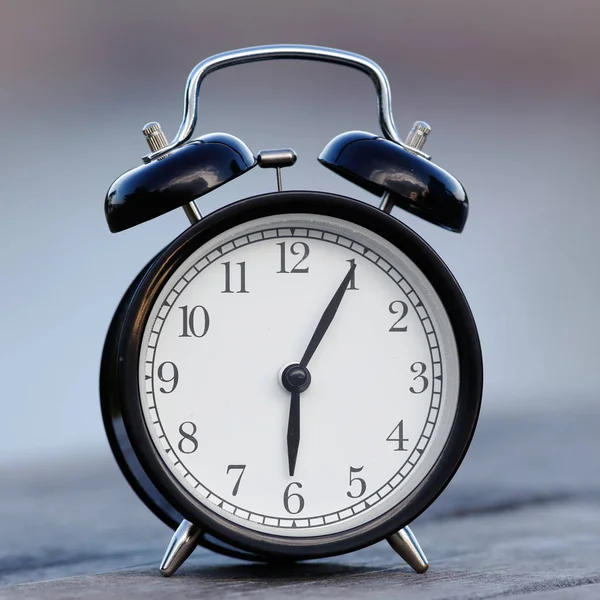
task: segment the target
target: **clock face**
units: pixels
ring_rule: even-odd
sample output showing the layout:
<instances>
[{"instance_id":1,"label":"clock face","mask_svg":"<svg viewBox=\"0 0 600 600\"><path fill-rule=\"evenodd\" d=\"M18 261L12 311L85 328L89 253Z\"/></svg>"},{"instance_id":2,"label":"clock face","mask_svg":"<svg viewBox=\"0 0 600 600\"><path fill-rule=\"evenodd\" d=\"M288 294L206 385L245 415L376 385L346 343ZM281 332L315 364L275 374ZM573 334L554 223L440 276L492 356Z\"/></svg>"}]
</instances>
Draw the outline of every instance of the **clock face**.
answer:
<instances>
[{"instance_id":1,"label":"clock face","mask_svg":"<svg viewBox=\"0 0 600 600\"><path fill-rule=\"evenodd\" d=\"M429 280L406 255L378 235L353 223L322 215L286 214L250 221L220 234L191 254L161 288L145 326L139 358L140 401L147 431L164 465L194 500L230 522L265 533L290 537L309 537L338 533L365 523L395 507L421 483L440 457L451 430L458 404L459 370L455 337L445 309Z\"/></svg>"}]
</instances>

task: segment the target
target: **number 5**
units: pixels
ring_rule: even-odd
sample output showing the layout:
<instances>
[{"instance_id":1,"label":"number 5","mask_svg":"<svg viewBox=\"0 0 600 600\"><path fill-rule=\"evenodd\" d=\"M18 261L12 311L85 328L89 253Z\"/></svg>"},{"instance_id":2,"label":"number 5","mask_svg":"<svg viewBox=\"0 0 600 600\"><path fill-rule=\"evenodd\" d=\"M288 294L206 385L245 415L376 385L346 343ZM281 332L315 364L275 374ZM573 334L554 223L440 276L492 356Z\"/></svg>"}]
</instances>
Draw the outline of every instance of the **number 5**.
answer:
<instances>
[{"instance_id":1,"label":"number 5","mask_svg":"<svg viewBox=\"0 0 600 600\"><path fill-rule=\"evenodd\" d=\"M359 498L365 493L366 489L366 481L359 477L353 477L353 473L358 473L362 471L364 467L355 468L350 466L349 484L351 488L353 483L358 482L360 485L360 491L355 495L350 491L347 492L347 496L351 498Z\"/></svg>"}]
</instances>

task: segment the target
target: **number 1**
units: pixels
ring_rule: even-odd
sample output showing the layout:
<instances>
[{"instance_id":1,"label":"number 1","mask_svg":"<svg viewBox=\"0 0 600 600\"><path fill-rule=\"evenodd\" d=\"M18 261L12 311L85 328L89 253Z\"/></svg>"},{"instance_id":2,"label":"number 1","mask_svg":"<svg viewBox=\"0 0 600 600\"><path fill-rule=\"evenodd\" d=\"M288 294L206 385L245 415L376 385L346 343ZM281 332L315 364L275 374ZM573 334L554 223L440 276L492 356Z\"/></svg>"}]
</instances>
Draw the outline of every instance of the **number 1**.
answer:
<instances>
[{"instance_id":1,"label":"number 1","mask_svg":"<svg viewBox=\"0 0 600 600\"><path fill-rule=\"evenodd\" d=\"M355 259L348 259L346 262L355 267L352 273L350 281L348 285L347 290L359 290L356 286L355 273L356 275L356 266Z\"/></svg>"}]
</instances>

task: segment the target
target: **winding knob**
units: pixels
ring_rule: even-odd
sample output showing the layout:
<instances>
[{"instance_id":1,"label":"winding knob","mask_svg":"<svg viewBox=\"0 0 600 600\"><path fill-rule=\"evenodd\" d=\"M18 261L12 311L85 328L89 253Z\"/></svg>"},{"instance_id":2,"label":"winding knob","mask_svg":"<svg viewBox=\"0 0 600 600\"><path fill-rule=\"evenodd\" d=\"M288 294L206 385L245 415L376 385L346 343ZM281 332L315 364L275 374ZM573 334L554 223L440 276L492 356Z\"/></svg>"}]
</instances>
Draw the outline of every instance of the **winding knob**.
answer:
<instances>
[{"instance_id":1,"label":"winding knob","mask_svg":"<svg viewBox=\"0 0 600 600\"><path fill-rule=\"evenodd\" d=\"M422 149L432 128L425 122L421 121L416 121L413 125L404 143L408 146L415 149L420 150Z\"/></svg>"},{"instance_id":2,"label":"winding knob","mask_svg":"<svg viewBox=\"0 0 600 600\"><path fill-rule=\"evenodd\" d=\"M159 123L155 122L150 122L143 127L142 132L152 152L155 152L167 146L168 145L168 141Z\"/></svg>"}]
</instances>

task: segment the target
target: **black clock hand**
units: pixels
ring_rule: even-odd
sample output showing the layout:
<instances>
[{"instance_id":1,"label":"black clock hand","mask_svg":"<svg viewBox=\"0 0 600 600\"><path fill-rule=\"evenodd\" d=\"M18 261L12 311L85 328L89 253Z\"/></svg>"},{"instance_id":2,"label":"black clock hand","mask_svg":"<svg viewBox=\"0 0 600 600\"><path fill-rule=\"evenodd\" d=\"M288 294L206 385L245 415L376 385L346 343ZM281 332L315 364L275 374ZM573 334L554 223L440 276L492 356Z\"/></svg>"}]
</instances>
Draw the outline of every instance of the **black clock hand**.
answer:
<instances>
[{"instance_id":1,"label":"black clock hand","mask_svg":"<svg viewBox=\"0 0 600 600\"><path fill-rule=\"evenodd\" d=\"M291 393L289 419L288 419L287 442L289 471L290 477L294 475L300 439L300 394L310 386L311 378L308 369L297 364L292 364L285 368L282 374L282 382L285 388Z\"/></svg>"},{"instance_id":2,"label":"black clock hand","mask_svg":"<svg viewBox=\"0 0 600 600\"><path fill-rule=\"evenodd\" d=\"M356 266L355 261L352 261L350 269L344 278L324 312L308 345L300 362L301 367L306 367L331 324L351 280Z\"/></svg>"},{"instance_id":3,"label":"black clock hand","mask_svg":"<svg viewBox=\"0 0 600 600\"><path fill-rule=\"evenodd\" d=\"M297 456L299 447L300 437L300 391L299 390L292 392L291 397L289 417L288 424L287 437L288 457L289 471L290 477L294 475Z\"/></svg>"}]
</instances>

